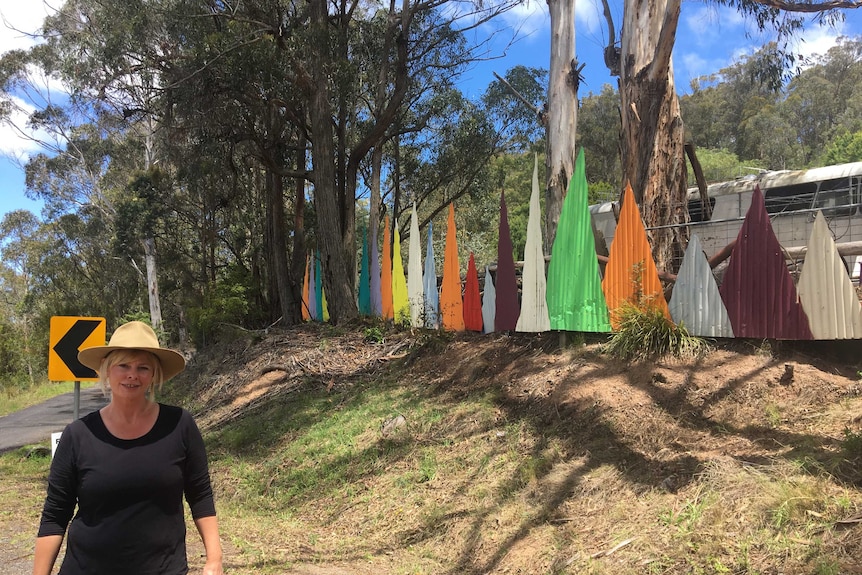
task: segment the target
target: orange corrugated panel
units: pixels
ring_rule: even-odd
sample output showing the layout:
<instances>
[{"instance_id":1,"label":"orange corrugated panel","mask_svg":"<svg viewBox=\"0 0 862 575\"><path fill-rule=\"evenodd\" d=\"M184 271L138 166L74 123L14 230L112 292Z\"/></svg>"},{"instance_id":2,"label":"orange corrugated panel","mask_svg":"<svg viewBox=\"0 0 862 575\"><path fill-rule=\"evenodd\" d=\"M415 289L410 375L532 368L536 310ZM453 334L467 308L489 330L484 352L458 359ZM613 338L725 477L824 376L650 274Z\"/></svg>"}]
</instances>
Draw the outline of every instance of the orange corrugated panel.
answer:
<instances>
[{"instance_id":1,"label":"orange corrugated panel","mask_svg":"<svg viewBox=\"0 0 862 575\"><path fill-rule=\"evenodd\" d=\"M442 326L445 331L465 331L461 290L460 270L458 256L458 248L456 235L454 206L450 203L444 257L444 265L442 283L439 305Z\"/></svg>"},{"instance_id":2,"label":"orange corrugated panel","mask_svg":"<svg viewBox=\"0 0 862 575\"><path fill-rule=\"evenodd\" d=\"M308 303L309 301L309 275L310 259L308 255L307 256L305 275L303 285L303 293L302 291L303 304L301 307L301 312L303 321L310 321L310 315Z\"/></svg>"},{"instance_id":3,"label":"orange corrugated panel","mask_svg":"<svg viewBox=\"0 0 862 575\"><path fill-rule=\"evenodd\" d=\"M638 296L638 286L645 301L659 307L667 318L671 319L643 223L630 184L627 184L615 237L611 245L609 257L602 284L613 327L618 327L614 312L626 301L634 301Z\"/></svg>"},{"instance_id":4,"label":"orange corrugated panel","mask_svg":"<svg viewBox=\"0 0 862 575\"><path fill-rule=\"evenodd\" d=\"M390 225L388 214L384 219L383 252L383 257L381 273L381 285L382 317L385 319L394 319L394 313L392 283L392 267Z\"/></svg>"}]
</instances>

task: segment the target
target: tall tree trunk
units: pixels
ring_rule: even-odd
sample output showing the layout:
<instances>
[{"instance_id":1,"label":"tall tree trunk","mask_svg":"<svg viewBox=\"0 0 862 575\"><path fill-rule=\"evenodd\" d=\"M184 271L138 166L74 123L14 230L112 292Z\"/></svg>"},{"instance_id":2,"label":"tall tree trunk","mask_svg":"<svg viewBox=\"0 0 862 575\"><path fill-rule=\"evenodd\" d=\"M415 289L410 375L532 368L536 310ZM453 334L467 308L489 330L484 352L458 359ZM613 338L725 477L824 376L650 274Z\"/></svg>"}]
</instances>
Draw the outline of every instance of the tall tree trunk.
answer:
<instances>
[{"instance_id":1,"label":"tall tree trunk","mask_svg":"<svg viewBox=\"0 0 862 575\"><path fill-rule=\"evenodd\" d=\"M157 275L157 262L155 241L152 236L148 236L143 240L143 244L145 256L145 263L147 279L147 289L150 311L151 322L154 329L158 331L162 324L162 317L160 303L158 282Z\"/></svg>"},{"instance_id":2,"label":"tall tree trunk","mask_svg":"<svg viewBox=\"0 0 862 575\"><path fill-rule=\"evenodd\" d=\"M296 178L294 193L294 229L291 264L290 268L291 288L296 316L289 318L291 324L297 323L301 321L302 290L306 264L306 249L304 224L305 208L305 188L306 180L302 178ZM305 169L307 156L305 139L302 130L298 130L299 134L296 155L296 170L300 171Z\"/></svg>"},{"instance_id":3,"label":"tall tree trunk","mask_svg":"<svg viewBox=\"0 0 862 575\"><path fill-rule=\"evenodd\" d=\"M162 325L163 321L160 302L158 282L156 249L155 240L152 235L148 235L143 241L143 245L145 256L145 263L147 279L147 290L150 312L151 326L158 332ZM155 129L154 120L151 115L147 117L147 132L145 140L144 158L145 170L148 174L153 164L154 147L153 136Z\"/></svg>"},{"instance_id":4,"label":"tall tree trunk","mask_svg":"<svg viewBox=\"0 0 862 575\"><path fill-rule=\"evenodd\" d=\"M330 317L333 323L342 323L358 317L358 311L352 290L354 270L348 266L345 241L353 240L352 234L345 234L344 219L340 195L336 175L335 151L333 145L332 110L330 102L329 75L330 68L327 1L323 0L309 0L310 25L314 28L314 40L309 47L310 84L309 89L309 115L313 145L312 150L312 162L314 178L314 200L318 218L318 239ZM351 221L349 230L355 225Z\"/></svg>"},{"instance_id":5,"label":"tall tree trunk","mask_svg":"<svg viewBox=\"0 0 862 575\"><path fill-rule=\"evenodd\" d=\"M577 78L576 63L574 59L575 41L574 13L576 0L547 0L551 22L551 49L548 97L547 135L548 149L546 157L547 181L545 208L545 252L549 253L554 240L565 194L574 168L575 150L575 133L577 121Z\"/></svg>"},{"instance_id":6,"label":"tall tree trunk","mask_svg":"<svg viewBox=\"0 0 862 575\"><path fill-rule=\"evenodd\" d=\"M266 214L267 222L267 254L270 264L270 271L275 277L275 286L277 290L277 301L282 320L287 323L294 323L290 320L295 316L292 303L292 295L290 287L285 230L284 193L282 176L268 169L266 174L267 206Z\"/></svg>"},{"instance_id":7,"label":"tall tree trunk","mask_svg":"<svg viewBox=\"0 0 862 575\"><path fill-rule=\"evenodd\" d=\"M686 170L684 152L684 133L678 98L675 90L671 58L680 10L680 0L626 0L621 38L620 86L622 126L621 150L624 180L630 182L646 227L669 226L687 221L686 188ZM654 259L659 270L673 272L678 267L687 237L687 228L672 226L649 231Z\"/></svg>"}]
</instances>

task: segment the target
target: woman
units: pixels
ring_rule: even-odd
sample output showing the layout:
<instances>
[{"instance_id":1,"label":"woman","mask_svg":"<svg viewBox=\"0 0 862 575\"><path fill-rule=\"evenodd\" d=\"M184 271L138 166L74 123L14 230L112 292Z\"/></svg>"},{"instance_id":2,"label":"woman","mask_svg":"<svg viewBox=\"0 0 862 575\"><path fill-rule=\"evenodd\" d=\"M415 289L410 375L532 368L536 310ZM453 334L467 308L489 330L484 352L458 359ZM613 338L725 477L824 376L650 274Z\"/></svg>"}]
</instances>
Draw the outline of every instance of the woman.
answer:
<instances>
[{"instance_id":1,"label":"woman","mask_svg":"<svg viewBox=\"0 0 862 575\"><path fill-rule=\"evenodd\" d=\"M133 321L116 329L108 345L83 349L77 354L80 363L97 371L104 389L110 388L110 401L105 407L69 424L62 434L49 474L47 493L35 549L33 575L50 575L68 525L68 540L60 575L180 575L188 573L185 543L185 526L182 499L184 495L207 552L203 575L222 575L222 554L204 444L196 424L187 410L154 402L154 390L184 369L186 360L178 352L160 347L155 333L145 323Z\"/></svg>"}]
</instances>

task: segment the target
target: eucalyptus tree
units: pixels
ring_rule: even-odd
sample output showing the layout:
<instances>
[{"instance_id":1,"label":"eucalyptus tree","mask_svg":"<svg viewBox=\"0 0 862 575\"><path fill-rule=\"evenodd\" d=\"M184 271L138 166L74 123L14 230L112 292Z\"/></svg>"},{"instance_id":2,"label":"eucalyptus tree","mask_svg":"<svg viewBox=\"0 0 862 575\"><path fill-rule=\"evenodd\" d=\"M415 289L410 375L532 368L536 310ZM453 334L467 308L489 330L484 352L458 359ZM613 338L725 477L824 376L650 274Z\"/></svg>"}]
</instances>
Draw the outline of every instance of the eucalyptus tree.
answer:
<instances>
[{"instance_id":1,"label":"eucalyptus tree","mask_svg":"<svg viewBox=\"0 0 862 575\"><path fill-rule=\"evenodd\" d=\"M680 259L686 240L685 223L688 218L687 210L684 150L685 134L673 74L671 59L680 13L681 0L625 0L624 5L620 47L615 46L615 31L607 1L603 0L611 40L605 52L609 69L620 78L622 125L621 152L624 178L631 184L646 225L654 228L651 234L653 254L659 267L670 270ZM774 27L783 39L801 29L804 22L800 14L817 14L821 21L840 18L840 9L860 7L854 0L789 2L770 0L718 0L716 4L734 7L761 28ZM785 50L779 50L780 63L792 63L795 57Z\"/></svg>"}]
</instances>

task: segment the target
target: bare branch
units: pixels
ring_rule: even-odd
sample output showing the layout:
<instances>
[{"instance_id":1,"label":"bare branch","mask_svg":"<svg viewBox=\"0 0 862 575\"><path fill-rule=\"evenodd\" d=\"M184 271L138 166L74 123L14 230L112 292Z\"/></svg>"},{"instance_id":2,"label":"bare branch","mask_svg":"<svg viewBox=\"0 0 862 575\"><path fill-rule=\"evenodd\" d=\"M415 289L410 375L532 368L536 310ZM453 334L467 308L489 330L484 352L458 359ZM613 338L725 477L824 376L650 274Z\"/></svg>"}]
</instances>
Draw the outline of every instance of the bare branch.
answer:
<instances>
[{"instance_id":1,"label":"bare branch","mask_svg":"<svg viewBox=\"0 0 862 575\"><path fill-rule=\"evenodd\" d=\"M790 12L814 13L842 9L851 9L862 8L862 0L831 0L823 2L790 2L782 0L750 0L754 3Z\"/></svg>"}]
</instances>

